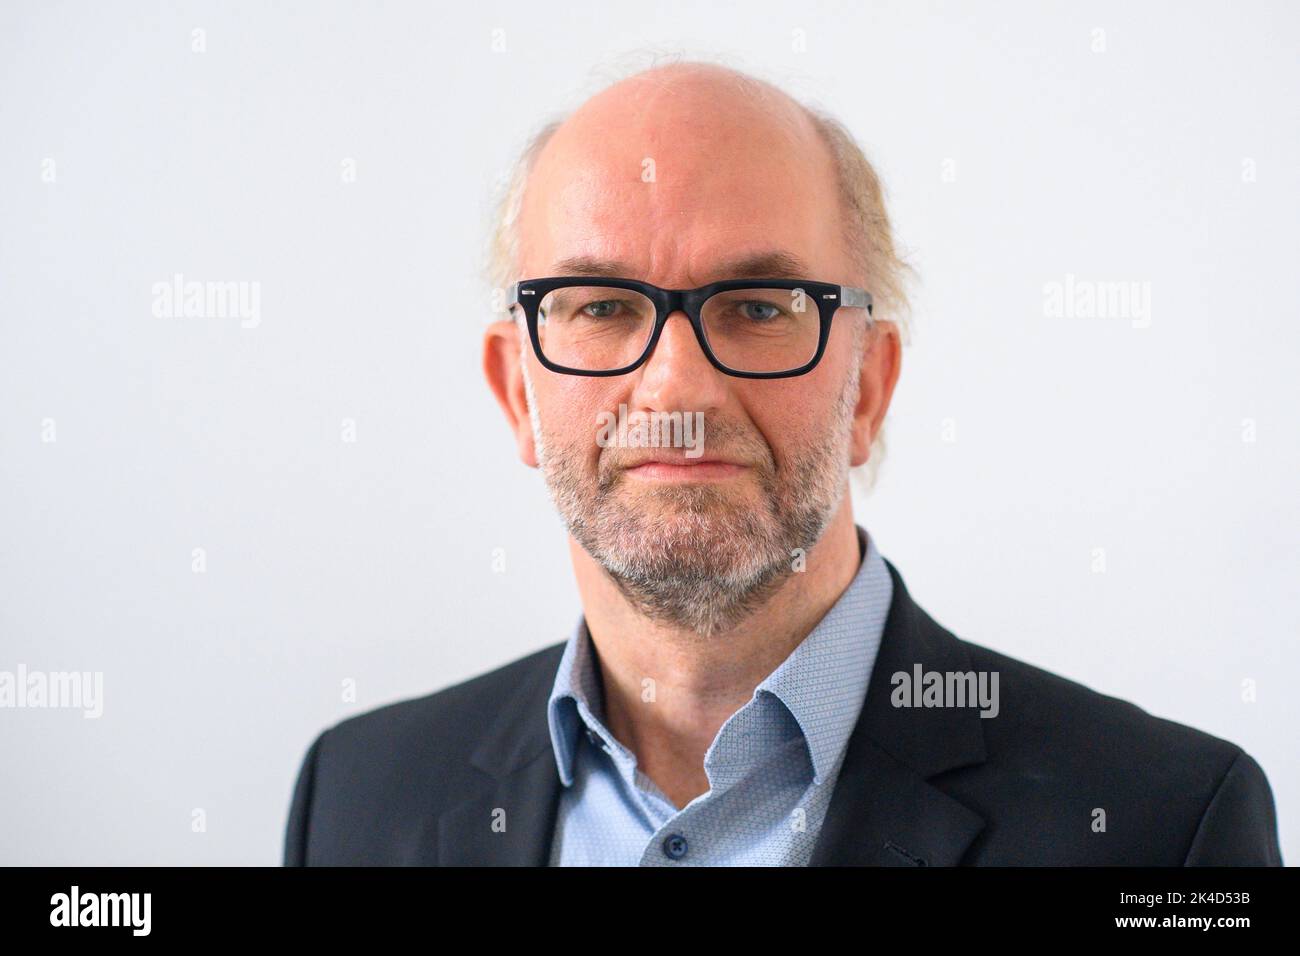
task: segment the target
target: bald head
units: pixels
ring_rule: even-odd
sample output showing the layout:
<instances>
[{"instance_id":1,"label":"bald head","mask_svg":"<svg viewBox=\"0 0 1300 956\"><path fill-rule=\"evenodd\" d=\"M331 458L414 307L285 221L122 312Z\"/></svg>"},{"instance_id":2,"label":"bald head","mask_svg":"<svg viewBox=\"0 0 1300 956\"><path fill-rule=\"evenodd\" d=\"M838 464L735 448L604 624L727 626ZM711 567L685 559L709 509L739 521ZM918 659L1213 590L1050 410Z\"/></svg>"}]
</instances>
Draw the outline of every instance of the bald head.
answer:
<instances>
[{"instance_id":1,"label":"bald head","mask_svg":"<svg viewBox=\"0 0 1300 956\"><path fill-rule=\"evenodd\" d=\"M679 288L727 277L715 269L741 252L790 247L816 247L816 260L834 262L834 273L805 277L860 285L851 250L843 248L842 208L835 158L807 109L773 86L728 69L706 64L676 64L639 73L592 97L552 132L536 156L524 190L517 223L519 275L549 275L560 261L581 257L621 263L636 269L627 276Z\"/></svg>"}]
</instances>

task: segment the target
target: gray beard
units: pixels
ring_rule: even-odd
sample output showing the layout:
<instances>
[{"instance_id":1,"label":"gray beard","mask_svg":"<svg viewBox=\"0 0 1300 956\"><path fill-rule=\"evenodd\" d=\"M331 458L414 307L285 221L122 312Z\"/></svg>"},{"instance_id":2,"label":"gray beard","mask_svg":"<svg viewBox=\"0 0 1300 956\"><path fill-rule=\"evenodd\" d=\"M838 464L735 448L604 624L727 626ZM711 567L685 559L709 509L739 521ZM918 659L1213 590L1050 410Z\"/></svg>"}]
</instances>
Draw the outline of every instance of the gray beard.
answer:
<instances>
[{"instance_id":1,"label":"gray beard","mask_svg":"<svg viewBox=\"0 0 1300 956\"><path fill-rule=\"evenodd\" d=\"M569 533L603 567L628 602L643 615L666 626L693 631L706 638L728 631L765 604L794 571L796 548L806 555L821 537L847 490L849 425L858 387L856 365L836 405L833 428L821 432L825 440L811 440L791 449L789 465L778 469L768 446L751 431L719 422L707 422L712 447L747 453L746 460L763 462L756 468L762 499L758 507L732 501L721 486L686 484L645 489L661 507L646 514L617 493L630 481L602 456L594 484L581 469L588 447L559 448L543 440L538 420L534 418L537 457L550 494Z\"/></svg>"}]
</instances>

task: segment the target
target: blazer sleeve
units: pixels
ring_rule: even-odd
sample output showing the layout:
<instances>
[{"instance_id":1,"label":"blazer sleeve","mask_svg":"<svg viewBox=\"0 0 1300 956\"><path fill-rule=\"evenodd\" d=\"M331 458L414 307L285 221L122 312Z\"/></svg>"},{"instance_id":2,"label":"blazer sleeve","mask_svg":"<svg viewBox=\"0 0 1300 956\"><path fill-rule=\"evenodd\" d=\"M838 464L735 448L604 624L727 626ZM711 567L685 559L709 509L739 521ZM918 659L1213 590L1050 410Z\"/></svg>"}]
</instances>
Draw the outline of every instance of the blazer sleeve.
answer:
<instances>
[{"instance_id":1,"label":"blazer sleeve","mask_svg":"<svg viewBox=\"0 0 1300 956\"><path fill-rule=\"evenodd\" d=\"M328 730L318 735L306 753L299 771L291 802L283 849L283 866L306 866L309 835L309 825L315 781L316 765L322 741Z\"/></svg>"},{"instance_id":2,"label":"blazer sleeve","mask_svg":"<svg viewBox=\"0 0 1300 956\"><path fill-rule=\"evenodd\" d=\"M1264 772L1258 763L1240 749L1204 811L1185 861L1184 866L1282 866L1273 794Z\"/></svg>"}]
</instances>

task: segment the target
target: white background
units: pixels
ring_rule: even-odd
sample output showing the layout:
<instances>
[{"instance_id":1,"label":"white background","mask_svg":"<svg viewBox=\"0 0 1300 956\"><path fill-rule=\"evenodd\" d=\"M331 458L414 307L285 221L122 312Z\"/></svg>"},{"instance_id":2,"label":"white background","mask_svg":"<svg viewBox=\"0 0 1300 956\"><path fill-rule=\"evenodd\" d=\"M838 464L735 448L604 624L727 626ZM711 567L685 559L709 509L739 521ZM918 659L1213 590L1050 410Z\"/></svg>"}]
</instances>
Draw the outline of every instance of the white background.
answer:
<instances>
[{"instance_id":1,"label":"white background","mask_svg":"<svg viewBox=\"0 0 1300 956\"><path fill-rule=\"evenodd\" d=\"M0 669L103 671L104 716L92 721L70 710L0 710L0 862L33 864L278 863L293 777L313 735L345 716L452 684L566 637L580 611L561 529L538 473L524 468L480 374L481 327L493 316L482 264L492 189L526 135L545 119L575 106L638 49L703 55L746 69L843 118L882 170L900 237L921 276L881 481L856 512L924 608L958 634L1240 744L1266 768L1277 799L1285 860L1300 863L1298 465L1299 8L1293 3L935 4L754 3L176 4L5 3L0 9ZM261 283L261 321L155 318L151 287L174 276ZM1044 285L1066 278L1150 283L1152 323L1045 316ZM192 549L206 549L207 573L192 573ZM343 419L356 420L356 443L341 441Z\"/></svg>"}]
</instances>

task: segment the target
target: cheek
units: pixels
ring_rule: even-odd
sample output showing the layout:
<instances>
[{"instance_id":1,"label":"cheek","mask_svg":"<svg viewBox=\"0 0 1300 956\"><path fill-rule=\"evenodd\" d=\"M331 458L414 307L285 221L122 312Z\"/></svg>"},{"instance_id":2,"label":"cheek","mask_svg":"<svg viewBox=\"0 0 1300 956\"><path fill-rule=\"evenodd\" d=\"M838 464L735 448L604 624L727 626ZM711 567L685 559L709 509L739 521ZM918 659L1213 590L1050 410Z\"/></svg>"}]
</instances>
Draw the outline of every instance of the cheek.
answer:
<instances>
[{"instance_id":1,"label":"cheek","mask_svg":"<svg viewBox=\"0 0 1300 956\"><path fill-rule=\"evenodd\" d=\"M612 380L579 376L557 375L542 369L541 373L547 381L537 383L539 413L545 434L553 436L568 449L570 454L580 455L589 460L597 459L601 450L596 440L600 422L598 415L604 410L617 415L619 403L627 401L625 391L611 384Z\"/></svg>"},{"instance_id":2,"label":"cheek","mask_svg":"<svg viewBox=\"0 0 1300 956\"><path fill-rule=\"evenodd\" d=\"M831 370L824 359L812 372L795 378L754 381L742 396L742 404L759 437L768 445L779 467L784 465L794 456L801 455L809 445L834 440L829 431L834 426L836 405L843 369Z\"/></svg>"}]
</instances>

